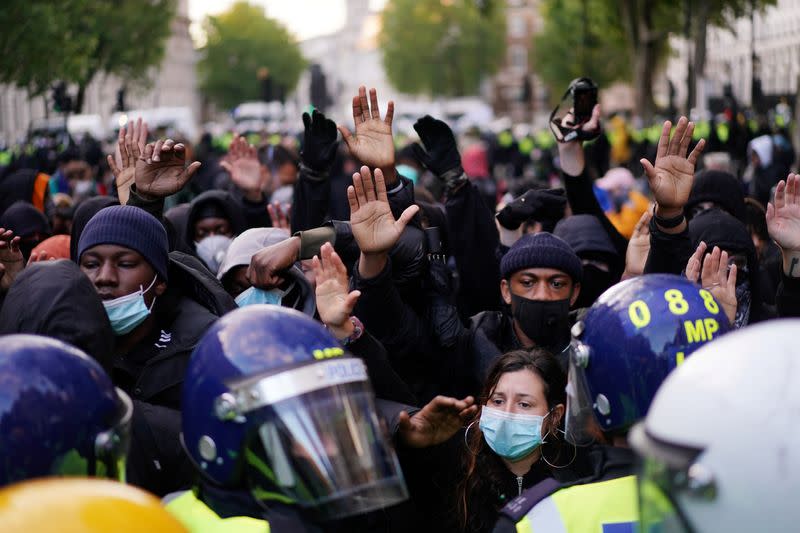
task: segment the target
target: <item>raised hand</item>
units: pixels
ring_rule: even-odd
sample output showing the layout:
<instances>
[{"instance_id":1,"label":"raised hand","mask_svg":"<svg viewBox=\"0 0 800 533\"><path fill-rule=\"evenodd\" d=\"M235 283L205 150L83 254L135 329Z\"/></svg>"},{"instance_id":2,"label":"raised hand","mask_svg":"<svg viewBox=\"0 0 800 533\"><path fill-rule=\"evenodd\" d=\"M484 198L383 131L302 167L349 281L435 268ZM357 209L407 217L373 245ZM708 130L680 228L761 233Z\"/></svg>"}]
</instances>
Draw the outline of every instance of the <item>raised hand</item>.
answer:
<instances>
[{"instance_id":1,"label":"raised hand","mask_svg":"<svg viewBox=\"0 0 800 533\"><path fill-rule=\"evenodd\" d=\"M419 210L418 206L412 205L405 209L399 220L395 220L390 208L383 172L379 169L375 170L374 180L368 167L362 166L360 172L353 174L353 185L348 187L347 193L351 214L350 220L352 232L361 252L365 254L378 254L387 253L399 239L405 227Z\"/></svg>"},{"instance_id":2,"label":"raised hand","mask_svg":"<svg viewBox=\"0 0 800 533\"><path fill-rule=\"evenodd\" d=\"M690 195L693 182L695 165L705 146L705 140L701 139L687 157L688 148L692 140L694 124L685 117L681 117L678 122L674 134L670 140L670 133L672 125L670 121L665 121L658 144L655 165L651 164L647 159L640 159L648 178L650 189L657 203L658 215L665 219L680 215Z\"/></svg>"},{"instance_id":3,"label":"raised hand","mask_svg":"<svg viewBox=\"0 0 800 533\"><path fill-rule=\"evenodd\" d=\"M353 325L349 319L360 295L360 291L349 291L349 281L346 267L329 242L321 247L320 253L321 257L315 256L312 261L312 267L316 276L316 302L321 321L327 326L336 337L340 339L347 338L352 332Z\"/></svg>"},{"instance_id":4,"label":"raised hand","mask_svg":"<svg viewBox=\"0 0 800 533\"><path fill-rule=\"evenodd\" d=\"M114 156L108 155L107 160L115 180L119 200L122 205L127 204L130 187L135 181L135 172L136 162L144 151L147 140L148 130L147 123L140 118L128 127L120 128Z\"/></svg>"},{"instance_id":5,"label":"raised hand","mask_svg":"<svg viewBox=\"0 0 800 533\"><path fill-rule=\"evenodd\" d=\"M339 130L342 134L344 140L352 155L364 165L373 168L380 168L391 184L396 178L394 166L395 162L395 149L392 134L392 123L394 111L394 103L389 100L385 117L381 119L377 96L375 88L369 90L370 102L367 101L367 90L362 85L359 89L359 95L353 98L353 116L355 124L355 136L346 127L339 125Z\"/></svg>"},{"instance_id":6,"label":"raised hand","mask_svg":"<svg viewBox=\"0 0 800 533\"><path fill-rule=\"evenodd\" d=\"M312 170L319 172L327 172L334 162L338 145L336 124L322 113L315 109L311 115L304 113L302 117L304 125L304 141L301 156L303 163Z\"/></svg>"},{"instance_id":7,"label":"raised hand","mask_svg":"<svg viewBox=\"0 0 800 533\"><path fill-rule=\"evenodd\" d=\"M19 247L20 237L15 237L13 231L0 228L0 265L4 274L0 278L0 292L6 292L10 287L16 277L23 269L25 265L23 256Z\"/></svg>"},{"instance_id":8,"label":"raised hand","mask_svg":"<svg viewBox=\"0 0 800 533\"><path fill-rule=\"evenodd\" d=\"M478 410L474 403L474 398L470 396L462 400L441 396L437 396L411 417L405 412L401 413L399 419L398 435L402 443L412 448L422 448L436 445L446 441L462 428L468 419L472 418Z\"/></svg>"},{"instance_id":9,"label":"raised hand","mask_svg":"<svg viewBox=\"0 0 800 533\"><path fill-rule=\"evenodd\" d=\"M164 141L160 140L147 144L136 163L135 182L138 193L147 199L165 198L181 190L202 164L196 161L185 167L185 146L170 139Z\"/></svg>"},{"instance_id":10,"label":"raised hand","mask_svg":"<svg viewBox=\"0 0 800 533\"><path fill-rule=\"evenodd\" d=\"M769 203L767 207L766 217L769 235L783 251L785 262L791 254L794 260L789 269L785 268L787 275L794 277L800 276L800 265L797 257L800 253L800 174L789 174L786 181L781 180L778 184L775 193L774 201Z\"/></svg>"},{"instance_id":11,"label":"raised hand","mask_svg":"<svg viewBox=\"0 0 800 533\"><path fill-rule=\"evenodd\" d=\"M650 247L650 230L649 226L652 215L652 208L648 208L642 215L636 225L629 241L626 253L625 269L621 279L623 280L639 276L643 274Z\"/></svg>"},{"instance_id":12,"label":"raised hand","mask_svg":"<svg viewBox=\"0 0 800 533\"><path fill-rule=\"evenodd\" d=\"M233 140L226 156L220 163L221 167L230 174L232 182L243 191L246 197L258 202L262 197L262 182L261 167L255 147L248 143L244 137L236 136Z\"/></svg>"},{"instance_id":13,"label":"raised hand","mask_svg":"<svg viewBox=\"0 0 800 533\"><path fill-rule=\"evenodd\" d=\"M737 309L736 290L737 268L734 263L728 268L728 253L716 246L710 254L705 254L707 247L706 242L701 242L687 263L686 272L687 279L700 285L711 293L716 301L720 304L730 323L734 322Z\"/></svg>"},{"instance_id":14,"label":"raised hand","mask_svg":"<svg viewBox=\"0 0 800 533\"><path fill-rule=\"evenodd\" d=\"M424 148L418 144L411 145L414 153L424 166L440 177L451 170L460 175L463 171L461 164L461 158L454 135L450 127L444 122L428 115L417 120L413 126L423 144Z\"/></svg>"},{"instance_id":15,"label":"raised hand","mask_svg":"<svg viewBox=\"0 0 800 533\"><path fill-rule=\"evenodd\" d=\"M284 229L290 234L292 233L290 225L291 215L291 205L287 205L285 209L281 204L281 203L277 201L267 205L267 210L271 220L273 227Z\"/></svg>"},{"instance_id":16,"label":"raised hand","mask_svg":"<svg viewBox=\"0 0 800 533\"><path fill-rule=\"evenodd\" d=\"M299 260L300 246L300 237L291 237L290 238L264 248L252 256L247 273L247 278L253 286L264 289L271 289L283 282L282 273Z\"/></svg>"}]
</instances>

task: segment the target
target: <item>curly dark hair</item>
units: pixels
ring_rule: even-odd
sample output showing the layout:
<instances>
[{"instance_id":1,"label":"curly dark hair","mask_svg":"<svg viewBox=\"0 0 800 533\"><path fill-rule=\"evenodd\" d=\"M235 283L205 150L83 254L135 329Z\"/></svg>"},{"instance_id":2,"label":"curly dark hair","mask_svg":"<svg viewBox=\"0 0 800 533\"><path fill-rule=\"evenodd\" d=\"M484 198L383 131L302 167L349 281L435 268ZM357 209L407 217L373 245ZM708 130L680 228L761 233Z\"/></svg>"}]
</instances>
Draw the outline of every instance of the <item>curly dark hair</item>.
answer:
<instances>
[{"instance_id":1,"label":"curly dark hair","mask_svg":"<svg viewBox=\"0 0 800 533\"><path fill-rule=\"evenodd\" d=\"M494 487L500 486L498 480L508 475L506 467L495 453L485 444L482 433L477 426L480 416L479 410L471 422L471 428L466 436L467 446L464 452L465 478L458 484L456 505L460 529L464 531L477 531L487 528L491 528L493 524L478 524L480 514L485 514L478 508L488 505ZM528 369L542 379L548 410L566 402L566 377L557 360L549 351L539 348L528 350L517 350L505 354L495 362L489 373L480 396L480 405L486 405L501 378L504 374ZM563 442L558 437L557 427L560 421L554 418L548 418L542 428L553 438L548 438L547 444L542 444L542 452L553 461L558 461L561 454ZM491 505L498 506L495 501Z\"/></svg>"}]
</instances>

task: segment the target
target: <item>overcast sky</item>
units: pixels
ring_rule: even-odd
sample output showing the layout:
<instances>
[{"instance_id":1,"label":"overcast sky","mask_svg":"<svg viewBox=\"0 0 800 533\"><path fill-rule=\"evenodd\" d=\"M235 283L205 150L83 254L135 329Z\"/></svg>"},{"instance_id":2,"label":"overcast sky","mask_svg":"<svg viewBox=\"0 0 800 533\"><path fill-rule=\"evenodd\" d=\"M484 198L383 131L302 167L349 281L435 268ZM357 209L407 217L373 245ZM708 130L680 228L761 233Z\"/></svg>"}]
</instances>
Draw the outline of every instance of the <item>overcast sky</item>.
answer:
<instances>
[{"instance_id":1,"label":"overcast sky","mask_svg":"<svg viewBox=\"0 0 800 533\"><path fill-rule=\"evenodd\" d=\"M345 12L345 0L249 0L254 4L260 4L266 7L268 15L283 22L294 35L300 40L333 32L338 29L344 24ZM206 15L219 13L227 9L236 0L189 0L189 15L193 22L192 33L196 40L200 32L200 24ZM370 0L370 6L374 8L380 8L387 0Z\"/></svg>"}]
</instances>

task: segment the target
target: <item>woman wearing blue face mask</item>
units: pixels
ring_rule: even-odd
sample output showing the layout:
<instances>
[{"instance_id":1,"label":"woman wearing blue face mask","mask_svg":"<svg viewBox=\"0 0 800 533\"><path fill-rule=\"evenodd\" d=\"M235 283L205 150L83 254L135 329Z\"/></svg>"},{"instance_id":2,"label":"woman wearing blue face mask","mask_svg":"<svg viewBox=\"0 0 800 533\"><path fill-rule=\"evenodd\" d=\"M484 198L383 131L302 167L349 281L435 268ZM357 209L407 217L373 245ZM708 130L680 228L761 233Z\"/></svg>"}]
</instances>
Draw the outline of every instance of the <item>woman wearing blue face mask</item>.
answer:
<instances>
[{"instance_id":1,"label":"woman wearing blue face mask","mask_svg":"<svg viewBox=\"0 0 800 533\"><path fill-rule=\"evenodd\" d=\"M509 352L496 361L489 374L480 398L482 408L468 427L465 437L464 470L466 474L457 489L457 502L458 530L472 532L491 531L502 507L524 490L548 477L566 481L578 477L573 470L574 449L562 441L559 427L565 411L565 396L566 378L557 361L550 353L542 349L535 348L530 351L520 350Z\"/></svg>"}]
</instances>

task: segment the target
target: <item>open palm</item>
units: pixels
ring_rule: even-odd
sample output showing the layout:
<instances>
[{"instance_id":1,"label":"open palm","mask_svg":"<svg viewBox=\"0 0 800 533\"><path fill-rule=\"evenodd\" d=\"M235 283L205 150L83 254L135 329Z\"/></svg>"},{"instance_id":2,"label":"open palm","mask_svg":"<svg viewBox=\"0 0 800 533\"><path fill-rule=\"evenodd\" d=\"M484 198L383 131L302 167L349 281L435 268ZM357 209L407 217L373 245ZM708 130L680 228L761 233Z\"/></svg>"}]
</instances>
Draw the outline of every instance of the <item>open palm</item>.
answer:
<instances>
[{"instance_id":1,"label":"open palm","mask_svg":"<svg viewBox=\"0 0 800 533\"><path fill-rule=\"evenodd\" d=\"M665 121L658 145L655 166L645 159L640 160L648 177L650 189L659 206L665 208L682 209L688 200L692 187L696 162L704 147L705 141L701 139L687 157L688 148L691 142L694 128L694 124L684 117L680 117L674 134L670 140L671 121Z\"/></svg>"},{"instance_id":2,"label":"open palm","mask_svg":"<svg viewBox=\"0 0 800 533\"><path fill-rule=\"evenodd\" d=\"M779 182L776 189L774 202L768 204L766 218L770 237L784 250L790 250L795 251L800 250L800 175L790 173L786 181Z\"/></svg>"},{"instance_id":3,"label":"open palm","mask_svg":"<svg viewBox=\"0 0 800 533\"><path fill-rule=\"evenodd\" d=\"M381 169L376 169L374 180L368 167L363 166L359 173L353 174L353 185L348 187L347 194L351 212L350 222L353 235L362 253L373 254L388 252L400 238L402 231L418 210L418 206L414 205L408 207L401 215L399 220L395 220L389 204L384 177Z\"/></svg>"},{"instance_id":4,"label":"open palm","mask_svg":"<svg viewBox=\"0 0 800 533\"><path fill-rule=\"evenodd\" d=\"M237 136L231 143L227 156L219 165L229 173L234 184L241 189L247 191L259 190L261 187L261 169L257 154L256 148L251 145L242 136Z\"/></svg>"},{"instance_id":5,"label":"open palm","mask_svg":"<svg viewBox=\"0 0 800 533\"><path fill-rule=\"evenodd\" d=\"M359 290L350 292L347 271L340 257L336 253L330 243L325 243L320 250L320 257L315 256L312 263L316 278L316 287L315 291L317 306L321 321L328 326L341 327L350 317L360 294Z\"/></svg>"},{"instance_id":6,"label":"open palm","mask_svg":"<svg viewBox=\"0 0 800 533\"><path fill-rule=\"evenodd\" d=\"M394 103L389 101L385 118L381 120L376 90L370 88L370 103L367 99L366 89L363 85L359 90L359 95L353 98L353 114L355 125L355 135L351 134L347 128L339 126L342 136L352 155L363 164L371 168L378 168L387 169L395 164L395 151L392 133L392 124L394 109Z\"/></svg>"},{"instance_id":7,"label":"open palm","mask_svg":"<svg viewBox=\"0 0 800 533\"><path fill-rule=\"evenodd\" d=\"M170 139L146 145L143 155L136 161L135 184L139 193L153 198L163 198L174 194L182 189L202 164L196 161L187 167L185 165L185 146L180 143L176 144Z\"/></svg>"}]
</instances>

